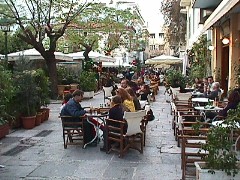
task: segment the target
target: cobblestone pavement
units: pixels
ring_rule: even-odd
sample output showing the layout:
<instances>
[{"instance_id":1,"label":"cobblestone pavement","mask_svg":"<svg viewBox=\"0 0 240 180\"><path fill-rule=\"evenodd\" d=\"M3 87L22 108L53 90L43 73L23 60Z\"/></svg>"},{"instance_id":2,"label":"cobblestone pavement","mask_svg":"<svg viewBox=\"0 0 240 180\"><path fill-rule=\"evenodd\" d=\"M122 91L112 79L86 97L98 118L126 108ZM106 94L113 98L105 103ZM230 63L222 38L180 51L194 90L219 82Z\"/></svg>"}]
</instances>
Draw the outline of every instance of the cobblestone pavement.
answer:
<instances>
[{"instance_id":1,"label":"cobblestone pavement","mask_svg":"<svg viewBox=\"0 0 240 180\"><path fill-rule=\"evenodd\" d=\"M31 130L20 129L13 132L6 137L0 140L0 165L5 166L0 169L0 180L27 179L138 179L153 179L162 180L160 179L174 180L181 179L181 165L180 148L178 148L171 127L170 105L166 101L164 93L165 88L160 85L160 90L156 98L156 102L152 102L151 105L155 116L155 120L148 123L146 144L143 155L134 150L130 150L121 160L114 152L107 154L98 150L102 146L102 142L96 147L88 147L84 149L80 146L70 146L66 149L63 148L62 130L60 118L58 118L59 112L60 102L53 102L48 106L51 110L49 120ZM82 101L82 106L89 106L90 102L94 106L99 106L103 101L103 93L99 93L92 99ZM36 135L44 130L49 130L44 132L46 137ZM3 154L12 149L11 154Z\"/></svg>"}]
</instances>

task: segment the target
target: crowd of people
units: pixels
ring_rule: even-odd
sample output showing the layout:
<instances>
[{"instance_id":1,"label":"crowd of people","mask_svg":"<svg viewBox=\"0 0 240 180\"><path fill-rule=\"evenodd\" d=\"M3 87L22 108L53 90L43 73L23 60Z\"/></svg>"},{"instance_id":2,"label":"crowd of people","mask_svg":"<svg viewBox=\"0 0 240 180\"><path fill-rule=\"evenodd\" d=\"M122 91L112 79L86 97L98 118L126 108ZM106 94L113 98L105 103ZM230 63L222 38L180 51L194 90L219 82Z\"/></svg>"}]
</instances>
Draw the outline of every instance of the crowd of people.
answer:
<instances>
[{"instance_id":1,"label":"crowd of people","mask_svg":"<svg viewBox=\"0 0 240 180\"><path fill-rule=\"evenodd\" d=\"M149 96L151 96L152 92L150 88L151 81L158 81L160 80L158 72L153 74L145 72L144 76L139 76L134 72L135 78L134 76L130 77L124 77L121 81L119 87L115 84L112 78L109 78L106 84L113 87L112 95L108 117L115 120L124 121L124 111L131 112L135 112L144 108L145 107L141 107L140 101L149 101ZM86 116L87 111L82 107L80 103L83 97L83 91L79 90L75 90L72 94L66 94L62 103L60 115L63 116L72 116L77 118L72 118L71 121L79 121L80 116ZM99 126L98 122L93 118L88 118L92 123L85 122L83 126L84 126L84 144L89 143L95 136L95 130L94 126ZM105 151L107 150L106 141L106 130L102 124L99 128L103 131L104 145L100 150ZM90 145L96 145L97 140Z\"/></svg>"}]
</instances>

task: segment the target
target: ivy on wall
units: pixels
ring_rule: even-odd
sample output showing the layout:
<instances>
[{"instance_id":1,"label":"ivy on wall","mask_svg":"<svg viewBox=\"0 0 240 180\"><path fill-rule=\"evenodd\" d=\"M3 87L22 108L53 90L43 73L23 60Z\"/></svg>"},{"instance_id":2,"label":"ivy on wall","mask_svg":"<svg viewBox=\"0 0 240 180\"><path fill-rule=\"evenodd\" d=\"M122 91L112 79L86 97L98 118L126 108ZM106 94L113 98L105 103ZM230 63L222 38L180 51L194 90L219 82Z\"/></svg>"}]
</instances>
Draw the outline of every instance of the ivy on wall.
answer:
<instances>
[{"instance_id":1,"label":"ivy on wall","mask_svg":"<svg viewBox=\"0 0 240 180\"><path fill-rule=\"evenodd\" d=\"M190 73L189 75L191 79L200 78L206 77L207 76L211 74L210 72L211 62L211 53L208 49L208 43L206 35L201 35L203 36L199 37L198 41L194 43L192 49L188 51L188 55L190 66Z\"/></svg>"}]
</instances>

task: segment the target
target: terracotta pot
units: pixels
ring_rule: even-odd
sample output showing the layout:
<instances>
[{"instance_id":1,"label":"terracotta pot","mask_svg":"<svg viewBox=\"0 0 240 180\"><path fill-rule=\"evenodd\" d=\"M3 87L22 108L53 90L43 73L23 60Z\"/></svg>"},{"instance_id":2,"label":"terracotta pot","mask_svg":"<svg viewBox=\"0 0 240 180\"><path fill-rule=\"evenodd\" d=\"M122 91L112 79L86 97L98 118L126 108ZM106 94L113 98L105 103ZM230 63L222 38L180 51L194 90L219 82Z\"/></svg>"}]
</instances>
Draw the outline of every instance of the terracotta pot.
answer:
<instances>
[{"instance_id":1,"label":"terracotta pot","mask_svg":"<svg viewBox=\"0 0 240 180\"><path fill-rule=\"evenodd\" d=\"M10 129L8 124L2 124L4 125L0 125L0 139L4 137L8 134L9 134L9 129Z\"/></svg>"},{"instance_id":2,"label":"terracotta pot","mask_svg":"<svg viewBox=\"0 0 240 180\"><path fill-rule=\"evenodd\" d=\"M40 109L41 114L42 112L42 117L41 122L42 124L45 120L46 122L46 113L47 113L45 109Z\"/></svg>"},{"instance_id":3,"label":"terracotta pot","mask_svg":"<svg viewBox=\"0 0 240 180\"><path fill-rule=\"evenodd\" d=\"M35 127L36 116L32 116L28 117L21 117L23 125L23 128L27 129L31 129Z\"/></svg>"},{"instance_id":4,"label":"terracotta pot","mask_svg":"<svg viewBox=\"0 0 240 180\"><path fill-rule=\"evenodd\" d=\"M42 118L42 112L38 112L36 116L35 126L36 125L37 126L41 124Z\"/></svg>"},{"instance_id":5,"label":"terracotta pot","mask_svg":"<svg viewBox=\"0 0 240 180\"><path fill-rule=\"evenodd\" d=\"M48 108L42 108L45 112L45 120L48 120L49 119L50 109Z\"/></svg>"}]
</instances>

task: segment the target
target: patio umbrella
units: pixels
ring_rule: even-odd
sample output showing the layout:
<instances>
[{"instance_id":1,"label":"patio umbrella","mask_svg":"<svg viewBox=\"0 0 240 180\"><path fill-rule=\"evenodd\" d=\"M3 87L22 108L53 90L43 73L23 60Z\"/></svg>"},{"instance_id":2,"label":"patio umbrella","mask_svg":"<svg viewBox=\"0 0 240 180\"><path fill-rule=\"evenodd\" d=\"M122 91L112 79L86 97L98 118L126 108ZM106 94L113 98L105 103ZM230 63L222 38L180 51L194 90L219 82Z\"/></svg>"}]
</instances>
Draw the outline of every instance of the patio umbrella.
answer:
<instances>
[{"instance_id":1,"label":"patio umbrella","mask_svg":"<svg viewBox=\"0 0 240 180\"><path fill-rule=\"evenodd\" d=\"M20 57L25 57L29 59L30 60L42 60L44 59L41 55L37 50L33 48L34 49L30 49L17 52L8 54L8 61L15 61L20 59ZM55 56L55 58L59 61L73 61L73 58L61 52L54 52Z\"/></svg>"},{"instance_id":2,"label":"patio umbrella","mask_svg":"<svg viewBox=\"0 0 240 180\"><path fill-rule=\"evenodd\" d=\"M182 63L182 58L178 58L173 56L162 55L160 56L159 56L149 59L145 61L145 64L170 64L168 65L174 64L178 64Z\"/></svg>"},{"instance_id":3,"label":"patio umbrella","mask_svg":"<svg viewBox=\"0 0 240 180\"><path fill-rule=\"evenodd\" d=\"M94 62L115 62L116 60L115 58L101 54L101 53L90 51L89 55L88 53L89 58L93 59ZM85 57L83 55L84 51L80 51L82 52L78 52L67 54L73 58L73 60L84 59Z\"/></svg>"}]
</instances>

